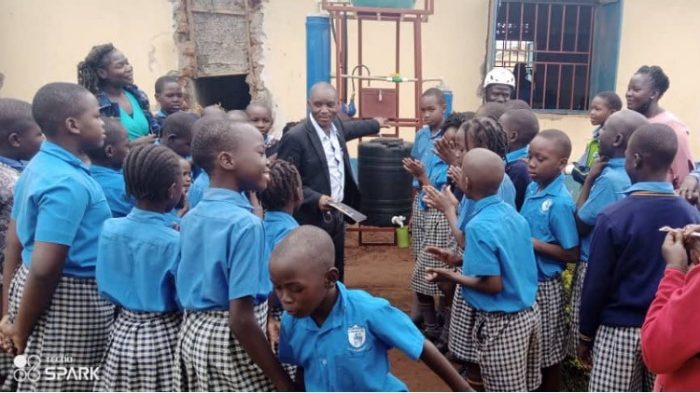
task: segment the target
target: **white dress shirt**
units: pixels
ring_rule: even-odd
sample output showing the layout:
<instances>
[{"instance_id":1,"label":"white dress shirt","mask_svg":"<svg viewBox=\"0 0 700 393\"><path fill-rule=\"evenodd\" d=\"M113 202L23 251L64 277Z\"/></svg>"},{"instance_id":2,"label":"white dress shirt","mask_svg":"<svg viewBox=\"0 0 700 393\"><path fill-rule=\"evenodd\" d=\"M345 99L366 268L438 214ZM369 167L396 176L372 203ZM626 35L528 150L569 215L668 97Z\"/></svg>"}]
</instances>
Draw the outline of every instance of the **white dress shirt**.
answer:
<instances>
[{"instance_id":1,"label":"white dress shirt","mask_svg":"<svg viewBox=\"0 0 700 393\"><path fill-rule=\"evenodd\" d=\"M312 115L308 115L310 120L315 129L323 147L328 168L331 188L331 197L338 202L342 202L344 197L344 188L345 176L343 156L343 152L339 142L337 129L333 123L331 126L331 131L329 135L319 126Z\"/></svg>"}]
</instances>

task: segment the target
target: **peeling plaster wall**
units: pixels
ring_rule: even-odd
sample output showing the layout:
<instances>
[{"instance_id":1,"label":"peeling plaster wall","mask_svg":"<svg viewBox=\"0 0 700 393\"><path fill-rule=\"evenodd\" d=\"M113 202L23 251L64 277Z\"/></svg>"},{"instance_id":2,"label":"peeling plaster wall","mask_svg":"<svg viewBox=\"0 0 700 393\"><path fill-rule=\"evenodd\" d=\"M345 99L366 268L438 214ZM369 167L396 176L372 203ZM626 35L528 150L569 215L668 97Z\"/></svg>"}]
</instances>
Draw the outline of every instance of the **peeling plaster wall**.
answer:
<instances>
[{"instance_id":1,"label":"peeling plaster wall","mask_svg":"<svg viewBox=\"0 0 700 393\"><path fill-rule=\"evenodd\" d=\"M259 75L263 68L261 57L262 50L263 24L262 6L259 0L250 0L246 9L245 0L219 0L215 2L207 0L192 0L189 4L184 0L179 0L173 15L177 23L176 40L179 53L180 74L189 96L195 96L193 79L201 77L248 74L246 80L250 88L250 93L253 101L269 103L269 95Z\"/></svg>"}]
</instances>

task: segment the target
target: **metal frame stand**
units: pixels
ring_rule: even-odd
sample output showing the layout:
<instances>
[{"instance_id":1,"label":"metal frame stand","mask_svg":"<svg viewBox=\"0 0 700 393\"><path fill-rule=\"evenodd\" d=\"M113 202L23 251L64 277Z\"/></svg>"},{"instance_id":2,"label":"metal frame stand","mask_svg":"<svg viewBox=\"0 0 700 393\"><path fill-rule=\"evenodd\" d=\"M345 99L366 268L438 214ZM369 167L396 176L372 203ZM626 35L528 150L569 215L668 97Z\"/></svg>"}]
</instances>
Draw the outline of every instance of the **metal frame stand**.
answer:
<instances>
[{"instance_id":1,"label":"metal frame stand","mask_svg":"<svg viewBox=\"0 0 700 393\"><path fill-rule=\"evenodd\" d=\"M397 119L387 119L394 128L394 132L381 135L398 137L400 127L411 127L417 130L422 124L420 113L420 99L422 92L424 80L422 74L422 23L428 22L428 16L434 14L434 0L422 0L424 6L409 9L401 8L355 7L346 2L322 0L321 8L329 13L331 26L334 30L335 58L335 83L339 99L346 96L348 72L344 65L343 58L348 52L345 24L347 20L357 20L357 33L358 65L363 65L363 38L362 27L364 21L395 22L395 73L400 74L400 29L402 21L413 24L414 58L414 77L402 81L414 83L414 105L415 111L413 117L400 117L399 94L400 82L395 82ZM346 229L351 232L359 232L359 245L396 245L396 235L395 228L368 227L359 224ZM365 242L363 238L363 232L393 232L393 242ZM362 66L357 79L359 96L362 96L363 81L368 79L362 73ZM360 116L363 109L360 105Z\"/></svg>"}]
</instances>

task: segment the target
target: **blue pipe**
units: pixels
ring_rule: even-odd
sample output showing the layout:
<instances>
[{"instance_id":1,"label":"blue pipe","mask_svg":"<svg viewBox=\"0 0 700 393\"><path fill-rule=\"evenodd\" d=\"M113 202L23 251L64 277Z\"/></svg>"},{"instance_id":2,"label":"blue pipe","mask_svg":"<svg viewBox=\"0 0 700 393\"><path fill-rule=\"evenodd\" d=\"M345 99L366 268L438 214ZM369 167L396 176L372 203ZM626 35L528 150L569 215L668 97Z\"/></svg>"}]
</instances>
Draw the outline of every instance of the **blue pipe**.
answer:
<instances>
[{"instance_id":1,"label":"blue pipe","mask_svg":"<svg viewBox=\"0 0 700 393\"><path fill-rule=\"evenodd\" d=\"M319 16L315 15L306 17L306 45L307 89L307 100L312 86L316 83L321 81L330 82L331 58L330 31L330 20L328 16Z\"/></svg>"}]
</instances>

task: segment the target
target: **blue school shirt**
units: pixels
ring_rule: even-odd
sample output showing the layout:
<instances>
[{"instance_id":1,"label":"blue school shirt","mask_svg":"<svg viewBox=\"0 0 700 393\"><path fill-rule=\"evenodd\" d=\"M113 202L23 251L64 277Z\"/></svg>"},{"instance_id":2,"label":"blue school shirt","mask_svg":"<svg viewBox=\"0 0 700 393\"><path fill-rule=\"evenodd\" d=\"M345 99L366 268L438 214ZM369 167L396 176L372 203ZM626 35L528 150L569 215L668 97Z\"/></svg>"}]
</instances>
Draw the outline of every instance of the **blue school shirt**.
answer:
<instances>
[{"instance_id":1,"label":"blue school shirt","mask_svg":"<svg viewBox=\"0 0 700 393\"><path fill-rule=\"evenodd\" d=\"M264 217L263 224L265 232L266 243L270 251L271 252L290 232L299 227L299 225L292 215L281 211L266 211Z\"/></svg>"},{"instance_id":2,"label":"blue school shirt","mask_svg":"<svg viewBox=\"0 0 700 393\"><path fill-rule=\"evenodd\" d=\"M621 199L625 196L624 191L630 187L631 183L628 175L624 168L624 158L615 158L609 160L599 177L595 180L590 192L589 197L577 212L579 219L588 225L593 226L599 213L608 206ZM588 261L590 251L592 235L592 231L586 236L581 238L581 243L580 252L582 261Z\"/></svg>"},{"instance_id":3,"label":"blue school shirt","mask_svg":"<svg viewBox=\"0 0 700 393\"><path fill-rule=\"evenodd\" d=\"M96 270L96 279L100 295L106 298L116 305L136 312L168 312L177 310L175 283L175 276L180 254L180 234L169 226L164 214L135 208L126 217L109 219L104 224L99 241Z\"/></svg>"},{"instance_id":4,"label":"blue school shirt","mask_svg":"<svg viewBox=\"0 0 700 393\"><path fill-rule=\"evenodd\" d=\"M116 218L126 216L134 206L134 200L127 196L123 173L114 169L98 165L92 164L90 168L91 175L100 185L105 194L108 203L113 217Z\"/></svg>"},{"instance_id":5,"label":"blue school shirt","mask_svg":"<svg viewBox=\"0 0 700 393\"><path fill-rule=\"evenodd\" d=\"M448 174L449 165L441 159L439 157L436 153L429 151L425 156L426 161L423 163L426 169L426 173L431 185L440 191L447 184L448 178L447 174ZM423 190L421 190L419 195L419 207L425 210L429 209L423 198L425 194Z\"/></svg>"},{"instance_id":6,"label":"blue school shirt","mask_svg":"<svg viewBox=\"0 0 700 393\"><path fill-rule=\"evenodd\" d=\"M427 159L426 155L432 151L434 142L441 137L443 133L439 130L433 133L429 126L423 126L416 134L411 152L411 157L422 162L427 170ZM412 184L415 189L420 189L420 185L417 179L414 178Z\"/></svg>"},{"instance_id":7,"label":"blue school shirt","mask_svg":"<svg viewBox=\"0 0 700 393\"><path fill-rule=\"evenodd\" d=\"M466 197L463 197L458 208L458 214L457 227L464 232L467 224L474 214L475 208L475 201ZM504 176L496 195L497 195L506 203L515 208L515 189L512 182L508 176Z\"/></svg>"},{"instance_id":8,"label":"blue school shirt","mask_svg":"<svg viewBox=\"0 0 700 393\"><path fill-rule=\"evenodd\" d=\"M16 222L18 236L23 248L21 257L25 266L30 267L35 242L39 241L68 246L69 250L63 269L63 275L86 278L94 278L98 238L104 221L111 217L109 206L101 187L90 174L90 170L78 157L56 144L47 140L42 143L40 150L27 166L18 180L15 189L14 200L23 202L13 204L12 217Z\"/></svg>"},{"instance_id":9,"label":"blue school shirt","mask_svg":"<svg viewBox=\"0 0 700 393\"><path fill-rule=\"evenodd\" d=\"M656 294L657 288L666 267L661 249L666 233L658 231L660 227L684 228L687 224L700 224L700 214L697 209L675 194L671 184L664 182L639 182L626 189L627 197L607 207L599 214L593 233L592 245L581 298L580 319L580 333L593 338L600 325L616 327L641 327L650 305Z\"/></svg>"},{"instance_id":10,"label":"blue school shirt","mask_svg":"<svg viewBox=\"0 0 700 393\"><path fill-rule=\"evenodd\" d=\"M259 303L264 302L272 290L268 269L268 253L262 221L252 213L253 207L242 193L222 188L210 188L205 191L202 201L183 218L181 224L181 261L177 271L176 282L178 298L184 309L197 311L214 310L229 310L229 300L252 297Z\"/></svg>"},{"instance_id":11,"label":"blue school shirt","mask_svg":"<svg viewBox=\"0 0 700 393\"><path fill-rule=\"evenodd\" d=\"M196 178L190 187L188 194L188 201L190 210L194 208L201 200L205 190L209 187L210 179L208 175L205 171L202 171L200 175Z\"/></svg>"},{"instance_id":12,"label":"blue school shirt","mask_svg":"<svg viewBox=\"0 0 700 393\"><path fill-rule=\"evenodd\" d=\"M279 357L282 362L297 365L303 368L306 391L407 391L406 385L390 373L388 356L387 352L393 348L397 348L413 360L419 359L422 353L425 339L407 315L384 299L375 297L361 290L349 290L339 281L336 285L338 292L337 301L327 318L320 327L310 317L296 318L285 312L282 317L280 334Z\"/></svg>"},{"instance_id":13,"label":"blue school shirt","mask_svg":"<svg viewBox=\"0 0 700 393\"><path fill-rule=\"evenodd\" d=\"M515 205L517 210L520 210L524 201L527 188L531 181L528 169L528 164L526 160L528 153L528 146L510 152L506 154L506 173L513 183L516 191Z\"/></svg>"},{"instance_id":14,"label":"blue school shirt","mask_svg":"<svg viewBox=\"0 0 700 393\"><path fill-rule=\"evenodd\" d=\"M579 239L575 219L575 205L569 192L565 187L564 175L560 174L557 178L550 183L544 190L538 191L539 184L533 181L528 187L525 201L520 212L529 224L533 237L544 242L559 245L566 250L576 247L579 243ZM538 264L539 280L544 281L557 277L562 272L564 264L549 257L535 253Z\"/></svg>"},{"instance_id":15,"label":"blue school shirt","mask_svg":"<svg viewBox=\"0 0 700 393\"><path fill-rule=\"evenodd\" d=\"M165 213L164 212L164 217L167 223L170 227L178 227L181 223L182 218L178 214L178 210L177 208L173 208L173 209Z\"/></svg>"},{"instance_id":16,"label":"blue school shirt","mask_svg":"<svg viewBox=\"0 0 700 393\"><path fill-rule=\"evenodd\" d=\"M506 203L497 194L475 202L474 215L467 225L465 235L465 244L467 244L463 258L463 275L468 276L500 276L502 280L502 291L496 294L489 294L462 286L462 295L467 302L475 308L481 311L514 313L529 309L534 303L538 285L536 261L531 241L531 235L528 223L512 206Z\"/></svg>"}]
</instances>

